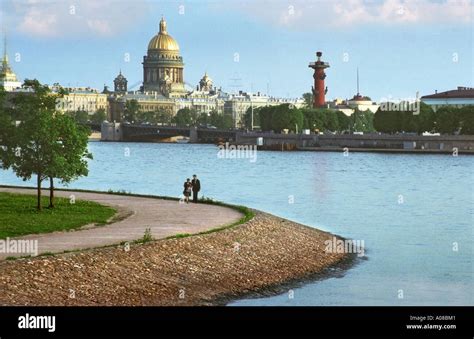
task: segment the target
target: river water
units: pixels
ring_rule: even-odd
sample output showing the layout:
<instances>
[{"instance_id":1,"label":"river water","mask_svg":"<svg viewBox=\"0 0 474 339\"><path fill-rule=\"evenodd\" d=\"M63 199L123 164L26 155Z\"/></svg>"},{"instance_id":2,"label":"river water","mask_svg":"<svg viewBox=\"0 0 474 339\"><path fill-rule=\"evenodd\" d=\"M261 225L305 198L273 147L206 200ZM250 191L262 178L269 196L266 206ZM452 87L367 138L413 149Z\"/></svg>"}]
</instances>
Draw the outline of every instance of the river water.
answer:
<instances>
[{"instance_id":1,"label":"river water","mask_svg":"<svg viewBox=\"0 0 474 339\"><path fill-rule=\"evenodd\" d=\"M230 305L473 305L474 267L473 261L474 235L474 156L355 153L299 152L258 152L256 158L218 158L218 147L211 145L90 142L89 147L94 156L89 166L90 175L72 183L69 187L102 190L121 190L147 194L180 196L184 179L196 173L201 180L203 195L227 202L249 206L350 238L364 241L366 258L340 276L310 283L277 296L236 301ZM12 172L4 171L0 173L0 183L23 185L34 185L16 178Z\"/></svg>"}]
</instances>

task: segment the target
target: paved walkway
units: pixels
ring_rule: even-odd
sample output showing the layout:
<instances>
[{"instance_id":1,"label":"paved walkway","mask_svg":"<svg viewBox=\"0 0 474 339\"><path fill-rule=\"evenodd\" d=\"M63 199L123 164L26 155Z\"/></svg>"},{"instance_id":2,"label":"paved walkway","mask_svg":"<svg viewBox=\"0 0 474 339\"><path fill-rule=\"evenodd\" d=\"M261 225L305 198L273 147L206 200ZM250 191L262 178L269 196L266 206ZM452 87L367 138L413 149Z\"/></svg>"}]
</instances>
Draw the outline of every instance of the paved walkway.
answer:
<instances>
[{"instance_id":1,"label":"paved walkway","mask_svg":"<svg viewBox=\"0 0 474 339\"><path fill-rule=\"evenodd\" d=\"M155 239L163 238L180 233L196 233L232 223L243 217L241 213L230 208L206 204L180 204L176 201L108 194L55 190L56 197L68 197L73 193L76 200L89 200L117 208L121 214L130 215L122 220L108 225L66 232L57 232L19 237L14 239L23 239L38 240L38 253L52 252L52 253L117 244L124 241L132 241L143 237L146 228L150 228L152 234ZM0 192L36 194L34 189L8 188L0 187ZM0 260L14 255L10 253L0 253ZM43 190L43 195L49 194L47 190Z\"/></svg>"}]
</instances>

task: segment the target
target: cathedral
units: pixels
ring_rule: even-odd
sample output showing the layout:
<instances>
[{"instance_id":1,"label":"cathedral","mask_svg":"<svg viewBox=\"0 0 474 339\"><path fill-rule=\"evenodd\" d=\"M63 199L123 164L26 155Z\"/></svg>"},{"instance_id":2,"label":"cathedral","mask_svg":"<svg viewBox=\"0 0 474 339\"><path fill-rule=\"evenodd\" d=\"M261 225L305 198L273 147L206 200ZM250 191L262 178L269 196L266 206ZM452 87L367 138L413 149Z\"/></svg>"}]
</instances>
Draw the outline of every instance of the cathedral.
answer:
<instances>
[{"instance_id":1,"label":"cathedral","mask_svg":"<svg viewBox=\"0 0 474 339\"><path fill-rule=\"evenodd\" d=\"M162 18L159 24L159 31L150 41L148 45L147 55L143 59L143 92L154 91L159 92L163 95L169 97L178 97L182 96L186 93L183 74L184 66L183 60L181 56L178 43L168 34L166 21Z\"/></svg>"},{"instance_id":2,"label":"cathedral","mask_svg":"<svg viewBox=\"0 0 474 339\"><path fill-rule=\"evenodd\" d=\"M127 78L120 72L114 80L114 91L109 91L107 86L104 86L103 94L107 95L109 111L109 121L122 121L127 101L135 100L142 112L159 112L174 116L180 109L189 108L200 114L204 113L209 114L214 111L220 114L228 114L233 118L235 128L240 126L243 114L251 107L256 108L261 106L276 105L283 103L291 103L297 106L304 105L303 99L290 100L273 98L259 93L251 94L240 91L236 94L229 94L216 87L211 78L206 72L194 88L185 85L184 74L184 64L178 43L169 33L166 20L161 17L158 33L153 36L148 44L146 54L143 58L143 78L142 85L138 91L129 91Z\"/></svg>"},{"instance_id":3,"label":"cathedral","mask_svg":"<svg viewBox=\"0 0 474 339\"><path fill-rule=\"evenodd\" d=\"M186 108L194 109L199 113L215 111L223 113L224 102L223 93L213 86L212 80L206 72L195 89L185 87L184 74L184 64L177 41L168 33L166 20L162 18L159 23L159 32L149 40L146 54L143 58L143 82L139 91L128 91L128 81L121 71L114 80L114 90L110 91L105 86L103 92L109 96L110 120L120 121L127 101L136 99L141 111L166 112L174 116L179 109Z\"/></svg>"}]
</instances>

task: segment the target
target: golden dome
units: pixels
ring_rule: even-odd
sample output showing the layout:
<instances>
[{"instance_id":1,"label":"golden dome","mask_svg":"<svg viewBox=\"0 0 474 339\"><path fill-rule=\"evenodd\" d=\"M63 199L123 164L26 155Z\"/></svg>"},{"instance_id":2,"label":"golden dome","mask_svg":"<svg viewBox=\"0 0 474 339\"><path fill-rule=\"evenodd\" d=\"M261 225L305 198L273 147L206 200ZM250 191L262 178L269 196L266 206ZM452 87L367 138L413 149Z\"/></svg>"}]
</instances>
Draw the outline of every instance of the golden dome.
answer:
<instances>
[{"instance_id":1,"label":"golden dome","mask_svg":"<svg viewBox=\"0 0 474 339\"><path fill-rule=\"evenodd\" d=\"M148 50L174 51L179 52L179 46L177 42L167 33L166 26L166 22L163 17L160 22L160 30L158 34L153 37L150 41L148 46Z\"/></svg>"}]
</instances>

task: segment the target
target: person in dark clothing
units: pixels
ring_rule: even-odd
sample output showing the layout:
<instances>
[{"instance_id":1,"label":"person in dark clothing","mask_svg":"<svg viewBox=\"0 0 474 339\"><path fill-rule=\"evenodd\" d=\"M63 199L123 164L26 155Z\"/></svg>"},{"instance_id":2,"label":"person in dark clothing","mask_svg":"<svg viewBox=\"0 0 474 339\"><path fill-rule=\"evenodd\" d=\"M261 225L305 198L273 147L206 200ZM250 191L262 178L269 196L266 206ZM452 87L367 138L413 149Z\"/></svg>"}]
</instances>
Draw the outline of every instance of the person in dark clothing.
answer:
<instances>
[{"instance_id":1,"label":"person in dark clothing","mask_svg":"<svg viewBox=\"0 0 474 339\"><path fill-rule=\"evenodd\" d=\"M192 184L189 178L188 178L184 184L183 186L184 186L183 194L185 198L184 199L185 202L188 203L189 203L189 198L191 194Z\"/></svg>"},{"instance_id":2,"label":"person in dark clothing","mask_svg":"<svg viewBox=\"0 0 474 339\"><path fill-rule=\"evenodd\" d=\"M193 197L193 202L196 203L198 202L198 192L200 191L201 187L200 181L194 173L193 178L192 182L191 180L192 185Z\"/></svg>"}]
</instances>

